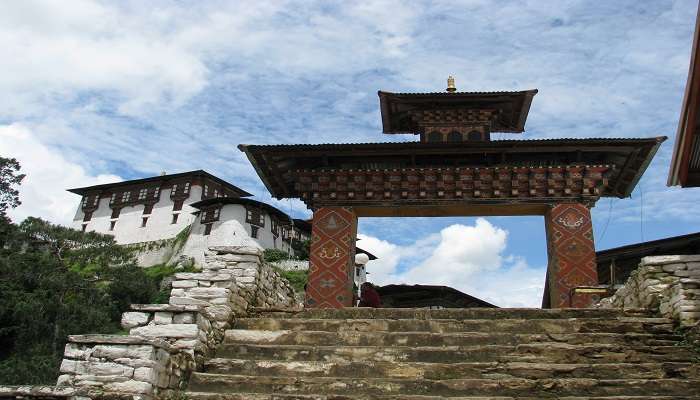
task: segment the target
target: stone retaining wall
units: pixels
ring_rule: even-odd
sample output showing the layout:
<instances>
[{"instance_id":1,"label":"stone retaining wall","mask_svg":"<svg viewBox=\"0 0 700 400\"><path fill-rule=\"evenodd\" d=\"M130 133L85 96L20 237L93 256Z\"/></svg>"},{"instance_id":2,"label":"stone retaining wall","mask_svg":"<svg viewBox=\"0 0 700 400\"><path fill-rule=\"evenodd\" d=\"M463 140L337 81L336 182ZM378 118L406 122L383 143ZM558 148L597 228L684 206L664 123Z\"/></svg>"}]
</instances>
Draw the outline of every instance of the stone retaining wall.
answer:
<instances>
[{"instance_id":1,"label":"stone retaining wall","mask_svg":"<svg viewBox=\"0 0 700 400\"><path fill-rule=\"evenodd\" d=\"M309 269L309 260L282 260L273 263L274 266L282 270L287 271L303 271Z\"/></svg>"},{"instance_id":2,"label":"stone retaining wall","mask_svg":"<svg viewBox=\"0 0 700 400\"><path fill-rule=\"evenodd\" d=\"M682 327L694 326L700 319L700 255L673 255L669 256L652 256L642 258L639 268L633 271L625 285L612 296L601 301L600 307L613 308L645 308L677 321Z\"/></svg>"},{"instance_id":3,"label":"stone retaining wall","mask_svg":"<svg viewBox=\"0 0 700 400\"><path fill-rule=\"evenodd\" d=\"M70 336L64 354L58 385L70 387L80 392L82 396L93 398L115 397L124 398L149 398L184 388L191 372L197 369L223 339L224 333L233 323L234 317L245 315L248 307L288 307L295 304L293 291L288 282L262 260L262 249L248 246L211 247L205 257L206 261L201 272L175 274L168 304L131 305L133 310L123 313L121 324L129 332L129 336L111 335L90 335Z\"/></svg>"}]
</instances>

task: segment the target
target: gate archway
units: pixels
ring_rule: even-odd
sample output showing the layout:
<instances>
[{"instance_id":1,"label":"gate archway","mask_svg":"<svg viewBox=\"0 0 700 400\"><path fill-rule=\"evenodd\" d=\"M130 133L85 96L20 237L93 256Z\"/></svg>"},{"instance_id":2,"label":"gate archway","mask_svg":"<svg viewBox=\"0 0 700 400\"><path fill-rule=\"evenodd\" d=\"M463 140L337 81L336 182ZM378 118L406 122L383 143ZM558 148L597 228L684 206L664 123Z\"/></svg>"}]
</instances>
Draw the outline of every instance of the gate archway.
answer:
<instances>
[{"instance_id":1,"label":"gate archway","mask_svg":"<svg viewBox=\"0 0 700 400\"><path fill-rule=\"evenodd\" d=\"M619 139L490 140L490 132L522 133L535 90L516 92L463 93L459 92L410 94L379 92L384 134L407 133L420 135L420 142L363 143L355 144L240 145L271 194L278 199L299 197L313 212L310 273L306 307L338 308L351 306L354 248L358 217L385 216L463 216L542 215L547 235L548 266L543 303L545 307L587 307L592 299L592 293L576 289L598 285L590 209L600 197L628 197L665 137ZM462 141L456 141L455 131L461 133Z\"/></svg>"}]
</instances>

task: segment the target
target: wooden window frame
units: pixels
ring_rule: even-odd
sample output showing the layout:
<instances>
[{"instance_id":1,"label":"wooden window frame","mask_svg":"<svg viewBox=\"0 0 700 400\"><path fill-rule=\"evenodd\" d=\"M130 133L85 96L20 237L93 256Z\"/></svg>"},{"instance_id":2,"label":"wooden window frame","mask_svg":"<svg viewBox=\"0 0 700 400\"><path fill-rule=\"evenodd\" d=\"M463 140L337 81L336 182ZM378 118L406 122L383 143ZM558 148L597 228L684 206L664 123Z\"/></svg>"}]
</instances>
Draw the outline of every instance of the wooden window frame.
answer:
<instances>
[{"instance_id":1,"label":"wooden window frame","mask_svg":"<svg viewBox=\"0 0 700 400\"><path fill-rule=\"evenodd\" d=\"M260 227L259 227L255 225L251 224L251 238L258 239L259 237L259 233Z\"/></svg>"},{"instance_id":2,"label":"wooden window frame","mask_svg":"<svg viewBox=\"0 0 700 400\"><path fill-rule=\"evenodd\" d=\"M148 225L147 224L149 218L147 217L142 217L142 220L141 227L144 228Z\"/></svg>"},{"instance_id":3,"label":"wooden window frame","mask_svg":"<svg viewBox=\"0 0 700 400\"><path fill-rule=\"evenodd\" d=\"M111 217L110 218L114 219L119 218L120 214L121 208L117 207L112 209Z\"/></svg>"},{"instance_id":4,"label":"wooden window frame","mask_svg":"<svg viewBox=\"0 0 700 400\"><path fill-rule=\"evenodd\" d=\"M141 188L139 190L137 198L139 201L144 200L148 197L149 188Z\"/></svg>"},{"instance_id":5,"label":"wooden window frame","mask_svg":"<svg viewBox=\"0 0 700 400\"><path fill-rule=\"evenodd\" d=\"M86 211L85 213L84 211L83 222L87 222L91 220L92 218L93 212L91 211Z\"/></svg>"},{"instance_id":6,"label":"wooden window frame","mask_svg":"<svg viewBox=\"0 0 700 400\"><path fill-rule=\"evenodd\" d=\"M210 224L205 224L204 236L207 236L211 234L212 227L213 223L208 223Z\"/></svg>"},{"instance_id":7,"label":"wooden window frame","mask_svg":"<svg viewBox=\"0 0 700 400\"><path fill-rule=\"evenodd\" d=\"M183 207L184 203L184 200L175 200L173 204L173 211L181 211Z\"/></svg>"},{"instance_id":8,"label":"wooden window frame","mask_svg":"<svg viewBox=\"0 0 700 400\"><path fill-rule=\"evenodd\" d=\"M124 191L121 196L120 199L121 199L121 203L127 203L130 201L131 197L131 191Z\"/></svg>"},{"instance_id":9,"label":"wooden window frame","mask_svg":"<svg viewBox=\"0 0 700 400\"><path fill-rule=\"evenodd\" d=\"M265 228L265 222L264 213L262 209L251 207L246 207L246 222L252 225L255 225L261 228Z\"/></svg>"},{"instance_id":10,"label":"wooden window frame","mask_svg":"<svg viewBox=\"0 0 700 400\"><path fill-rule=\"evenodd\" d=\"M151 203L147 204L145 204L144 207L143 213L144 215L148 215L152 214L153 208L155 206Z\"/></svg>"},{"instance_id":11,"label":"wooden window frame","mask_svg":"<svg viewBox=\"0 0 700 400\"><path fill-rule=\"evenodd\" d=\"M114 220L109 222L111 223L110 224L109 231L114 231L114 230L116 226L116 222L118 221Z\"/></svg>"}]
</instances>

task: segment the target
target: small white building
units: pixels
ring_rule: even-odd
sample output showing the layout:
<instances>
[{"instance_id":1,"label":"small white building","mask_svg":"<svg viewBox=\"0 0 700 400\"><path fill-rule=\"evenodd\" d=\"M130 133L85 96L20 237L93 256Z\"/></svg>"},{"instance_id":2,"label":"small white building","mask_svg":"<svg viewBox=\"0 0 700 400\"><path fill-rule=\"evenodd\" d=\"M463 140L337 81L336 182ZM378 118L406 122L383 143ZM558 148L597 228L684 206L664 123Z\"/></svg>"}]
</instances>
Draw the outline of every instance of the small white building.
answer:
<instances>
[{"instance_id":1,"label":"small white building","mask_svg":"<svg viewBox=\"0 0 700 400\"><path fill-rule=\"evenodd\" d=\"M289 215L270 205L253 199L228 197L222 198L206 199L192 204L198 211L188 240L183 250L183 254L194 258L198 262L203 261L205 249L212 246L227 246L233 243L244 244L248 241L253 241L265 249L278 249L293 255L292 240L304 241L310 238L310 232L298 228L300 224L295 222Z\"/></svg>"},{"instance_id":2,"label":"small white building","mask_svg":"<svg viewBox=\"0 0 700 400\"><path fill-rule=\"evenodd\" d=\"M291 253L291 240L307 240L310 236L310 223L300 220L294 220L282 211L265 203L246 198L250 193L202 170L188 172L72 189L68 191L81 195L82 199L72 223L74 229L113 235L118 244L131 245L160 242L175 238L181 233L189 234L179 253L194 258L197 263L202 263L206 246L223 246L244 243L255 243L263 248L275 248ZM173 254L167 254L167 248L160 251L156 245L139 255L139 263L144 266L165 262Z\"/></svg>"}]
</instances>

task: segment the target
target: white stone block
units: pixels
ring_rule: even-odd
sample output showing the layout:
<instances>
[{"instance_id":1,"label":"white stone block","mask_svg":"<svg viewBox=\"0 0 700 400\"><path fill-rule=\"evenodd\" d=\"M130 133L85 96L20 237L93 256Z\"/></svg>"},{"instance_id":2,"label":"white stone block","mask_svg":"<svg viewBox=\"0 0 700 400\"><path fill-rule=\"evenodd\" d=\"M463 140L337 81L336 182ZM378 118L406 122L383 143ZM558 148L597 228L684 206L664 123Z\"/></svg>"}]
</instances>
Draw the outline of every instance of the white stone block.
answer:
<instances>
[{"instance_id":1,"label":"white stone block","mask_svg":"<svg viewBox=\"0 0 700 400\"><path fill-rule=\"evenodd\" d=\"M134 370L133 379L139 381L151 383L154 383L154 376L155 374L153 368L146 367L142 367Z\"/></svg>"},{"instance_id":2,"label":"white stone block","mask_svg":"<svg viewBox=\"0 0 700 400\"><path fill-rule=\"evenodd\" d=\"M176 324L189 324L194 323L194 315L191 313L178 313L173 316L173 320L172 322Z\"/></svg>"},{"instance_id":3,"label":"white stone block","mask_svg":"<svg viewBox=\"0 0 700 400\"><path fill-rule=\"evenodd\" d=\"M173 313L169 312L156 312L154 317L154 321L156 325L160 325L171 324L173 321Z\"/></svg>"},{"instance_id":4,"label":"white stone block","mask_svg":"<svg viewBox=\"0 0 700 400\"><path fill-rule=\"evenodd\" d=\"M150 313L138 312L125 312L122 314L121 325L124 329L129 329L134 327L143 325L147 324L150 317Z\"/></svg>"},{"instance_id":5,"label":"white stone block","mask_svg":"<svg viewBox=\"0 0 700 400\"><path fill-rule=\"evenodd\" d=\"M150 394L153 388L152 384L144 382L133 380L127 381L107 384L103 387L107 391L129 393L146 394Z\"/></svg>"},{"instance_id":6,"label":"white stone block","mask_svg":"<svg viewBox=\"0 0 700 400\"><path fill-rule=\"evenodd\" d=\"M177 280L172 282L172 288L188 288L197 287L199 283L195 280Z\"/></svg>"},{"instance_id":7,"label":"white stone block","mask_svg":"<svg viewBox=\"0 0 700 400\"><path fill-rule=\"evenodd\" d=\"M170 297L169 302L169 304L174 305L199 305L206 306L210 305L210 303L206 301L192 298L188 297Z\"/></svg>"},{"instance_id":8,"label":"white stone block","mask_svg":"<svg viewBox=\"0 0 700 400\"><path fill-rule=\"evenodd\" d=\"M661 256L651 256L643 257L641 261L641 265L658 265L678 263L696 262L700 262L700 255L665 255Z\"/></svg>"},{"instance_id":9,"label":"white stone block","mask_svg":"<svg viewBox=\"0 0 700 400\"><path fill-rule=\"evenodd\" d=\"M152 325L131 329L130 334L132 335L148 337L173 338L196 338L198 329L196 324L171 324L169 325Z\"/></svg>"}]
</instances>

